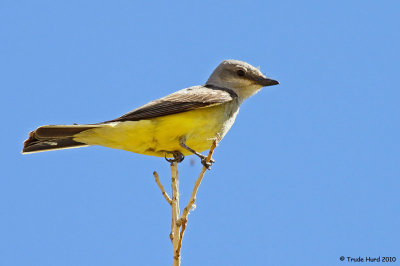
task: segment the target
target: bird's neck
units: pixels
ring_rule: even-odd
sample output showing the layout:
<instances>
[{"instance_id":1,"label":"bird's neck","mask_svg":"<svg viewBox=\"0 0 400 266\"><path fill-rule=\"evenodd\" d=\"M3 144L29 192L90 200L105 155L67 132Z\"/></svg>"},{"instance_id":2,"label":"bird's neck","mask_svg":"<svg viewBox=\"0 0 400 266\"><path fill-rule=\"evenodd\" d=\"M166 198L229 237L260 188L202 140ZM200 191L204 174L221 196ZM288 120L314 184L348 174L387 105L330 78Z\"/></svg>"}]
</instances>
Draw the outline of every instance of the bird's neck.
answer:
<instances>
[{"instance_id":1,"label":"bird's neck","mask_svg":"<svg viewBox=\"0 0 400 266\"><path fill-rule=\"evenodd\" d=\"M239 97L240 100L243 101L255 94L261 89L261 86L257 85L250 85L252 86L247 86L243 88L231 88Z\"/></svg>"},{"instance_id":2,"label":"bird's neck","mask_svg":"<svg viewBox=\"0 0 400 266\"><path fill-rule=\"evenodd\" d=\"M225 88L231 90L236 93L239 99L239 102L243 102L244 100L257 93L262 87L256 84L252 85L248 85L243 87L229 86L226 85L228 84L221 84L217 82L213 82L209 80L205 85L213 86L221 88Z\"/></svg>"}]
</instances>

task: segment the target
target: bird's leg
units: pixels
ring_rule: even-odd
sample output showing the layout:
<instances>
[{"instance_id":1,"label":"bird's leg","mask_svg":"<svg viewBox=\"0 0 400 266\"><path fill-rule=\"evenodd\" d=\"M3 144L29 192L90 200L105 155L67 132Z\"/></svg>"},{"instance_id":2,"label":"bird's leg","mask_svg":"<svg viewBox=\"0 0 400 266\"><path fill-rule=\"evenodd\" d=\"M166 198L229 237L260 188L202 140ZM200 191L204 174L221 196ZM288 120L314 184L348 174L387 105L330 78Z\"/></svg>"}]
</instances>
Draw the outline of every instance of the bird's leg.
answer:
<instances>
[{"instance_id":1,"label":"bird's leg","mask_svg":"<svg viewBox=\"0 0 400 266\"><path fill-rule=\"evenodd\" d=\"M210 169L211 165L215 162L214 159L210 159L210 161L208 162L206 161L207 157L208 156L203 155L187 146L186 143L186 139L185 137L181 137L179 141L181 147L189 151L200 158L201 160L202 165L206 167L208 169Z\"/></svg>"},{"instance_id":2,"label":"bird's leg","mask_svg":"<svg viewBox=\"0 0 400 266\"><path fill-rule=\"evenodd\" d=\"M180 151L166 151L165 157L165 158L168 162L172 164L174 162L175 162L179 163L183 161L185 157L184 156ZM174 159L168 159L166 156L166 154L168 154L169 153L173 155Z\"/></svg>"}]
</instances>

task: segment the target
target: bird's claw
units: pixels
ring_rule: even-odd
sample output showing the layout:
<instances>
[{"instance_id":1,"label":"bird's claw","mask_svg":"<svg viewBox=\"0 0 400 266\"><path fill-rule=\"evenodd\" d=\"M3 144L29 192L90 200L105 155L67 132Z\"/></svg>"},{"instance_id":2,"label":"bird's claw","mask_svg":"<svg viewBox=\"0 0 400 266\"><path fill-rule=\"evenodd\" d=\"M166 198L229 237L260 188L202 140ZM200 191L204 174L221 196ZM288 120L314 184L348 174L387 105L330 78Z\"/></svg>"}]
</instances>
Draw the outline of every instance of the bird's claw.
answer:
<instances>
[{"instance_id":1,"label":"bird's claw","mask_svg":"<svg viewBox=\"0 0 400 266\"><path fill-rule=\"evenodd\" d=\"M171 164L173 164L175 162L179 163L183 161L185 157L184 156L181 152L177 151L172 151L174 152L166 152L165 155L166 162L167 161ZM169 153L173 155L173 159L166 158L168 157L166 155Z\"/></svg>"},{"instance_id":2,"label":"bird's claw","mask_svg":"<svg viewBox=\"0 0 400 266\"><path fill-rule=\"evenodd\" d=\"M208 162L207 159L207 157L206 156L202 156L201 158L201 162L203 166L207 168L209 170L210 170L213 163L215 163L215 160L211 158Z\"/></svg>"}]
</instances>

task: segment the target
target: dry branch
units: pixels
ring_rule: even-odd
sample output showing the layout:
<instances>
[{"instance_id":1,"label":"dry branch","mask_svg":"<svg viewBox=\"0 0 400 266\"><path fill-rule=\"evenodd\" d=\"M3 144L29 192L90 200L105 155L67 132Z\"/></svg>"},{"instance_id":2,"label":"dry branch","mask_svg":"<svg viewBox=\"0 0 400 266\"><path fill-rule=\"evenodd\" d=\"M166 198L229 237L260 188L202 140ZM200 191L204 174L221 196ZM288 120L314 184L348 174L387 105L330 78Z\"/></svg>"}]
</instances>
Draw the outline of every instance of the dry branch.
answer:
<instances>
[{"instance_id":1,"label":"dry branch","mask_svg":"<svg viewBox=\"0 0 400 266\"><path fill-rule=\"evenodd\" d=\"M155 178L156 182L160 189L162 193L162 194L166 200L171 206L172 202L172 201L168 194L165 190L163 186L160 181L158 173L155 171L154 170L153 174Z\"/></svg>"},{"instance_id":2,"label":"dry branch","mask_svg":"<svg viewBox=\"0 0 400 266\"><path fill-rule=\"evenodd\" d=\"M179 198L179 187L178 164L175 160L171 164L171 178L172 194L172 198L170 198L161 183L157 172L153 172L156 182L160 189L163 195L167 202L171 205L172 209L172 218L170 238L172 242L173 246L173 266L179 266L180 262L182 242L183 236L186 229L188 216L190 211L193 207L196 201L196 196L200 185L207 169L204 165L199 176L195 182L194 187L192 191L191 196L180 217ZM206 163L208 163L212 160L212 156L217 145L218 141L214 140L210 149L208 155L206 159Z\"/></svg>"}]
</instances>

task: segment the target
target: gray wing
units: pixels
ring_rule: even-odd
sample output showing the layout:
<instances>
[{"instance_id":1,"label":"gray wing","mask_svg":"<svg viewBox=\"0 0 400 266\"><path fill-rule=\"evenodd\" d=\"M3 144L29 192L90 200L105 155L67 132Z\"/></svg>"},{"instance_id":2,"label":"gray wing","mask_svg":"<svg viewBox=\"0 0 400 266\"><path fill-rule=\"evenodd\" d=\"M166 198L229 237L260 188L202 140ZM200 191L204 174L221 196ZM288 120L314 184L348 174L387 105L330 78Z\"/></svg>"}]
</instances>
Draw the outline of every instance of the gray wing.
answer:
<instances>
[{"instance_id":1,"label":"gray wing","mask_svg":"<svg viewBox=\"0 0 400 266\"><path fill-rule=\"evenodd\" d=\"M184 89L176 92L157 100L148 103L116 119L104 122L104 123L130 121L135 121L163 116L185 112L196 109L217 105L231 101L237 98L237 94L233 91L229 89L208 85L204 86L196 86Z\"/></svg>"}]
</instances>

